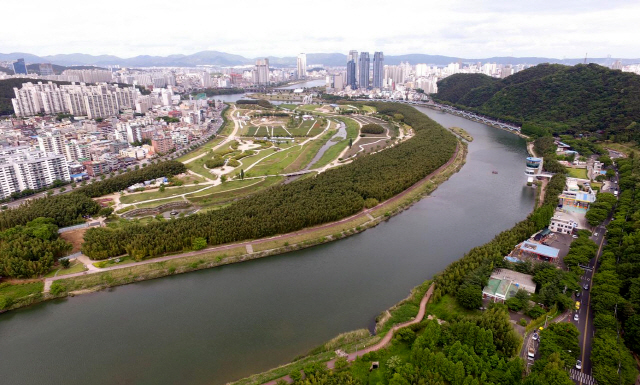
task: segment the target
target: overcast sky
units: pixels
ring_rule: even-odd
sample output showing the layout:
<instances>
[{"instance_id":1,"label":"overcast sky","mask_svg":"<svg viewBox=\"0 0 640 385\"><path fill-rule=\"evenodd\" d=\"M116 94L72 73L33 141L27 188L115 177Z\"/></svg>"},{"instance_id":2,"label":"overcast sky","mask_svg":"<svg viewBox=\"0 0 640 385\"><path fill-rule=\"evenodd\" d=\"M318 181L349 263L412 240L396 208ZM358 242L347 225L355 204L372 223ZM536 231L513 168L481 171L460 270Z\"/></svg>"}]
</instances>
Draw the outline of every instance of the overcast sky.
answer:
<instances>
[{"instance_id":1,"label":"overcast sky","mask_svg":"<svg viewBox=\"0 0 640 385\"><path fill-rule=\"evenodd\" d=\"M421 0L312 1L218 0L116 0L104 1L82 0L1 1L2 29L0 36L0 53L25 52L41 55L65 53L110 54L120 56L189 54L204 50L214 50L251 57L264 56L293 56L300 52L315 53L320 52L383 51L388 55L420 53L473 58L497 56L531 56L561 58L600 57L640 58L640 22L640 1L600 0L539 0L535 1Z\"/></svg>"}]
</instances>

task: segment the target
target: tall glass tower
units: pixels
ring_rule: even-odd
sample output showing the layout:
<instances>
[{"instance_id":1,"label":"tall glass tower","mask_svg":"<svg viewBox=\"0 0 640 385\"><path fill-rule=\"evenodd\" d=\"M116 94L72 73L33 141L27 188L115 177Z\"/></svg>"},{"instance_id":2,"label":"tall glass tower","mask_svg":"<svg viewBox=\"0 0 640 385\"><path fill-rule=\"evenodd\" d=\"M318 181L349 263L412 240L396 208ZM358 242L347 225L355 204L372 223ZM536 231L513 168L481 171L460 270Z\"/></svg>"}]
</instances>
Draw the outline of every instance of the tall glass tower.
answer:
<instances>
[{"instance_id":1,"label":"tall glass tower","mask_svg":"<svg viewBox=\"0 0 640 385\"><path fill-rule=\"evenodd\" d=\"M384 72L384 57L383 52L375 52L373 60L373 88L383 88Z\"/></svg>"}]
</instances>

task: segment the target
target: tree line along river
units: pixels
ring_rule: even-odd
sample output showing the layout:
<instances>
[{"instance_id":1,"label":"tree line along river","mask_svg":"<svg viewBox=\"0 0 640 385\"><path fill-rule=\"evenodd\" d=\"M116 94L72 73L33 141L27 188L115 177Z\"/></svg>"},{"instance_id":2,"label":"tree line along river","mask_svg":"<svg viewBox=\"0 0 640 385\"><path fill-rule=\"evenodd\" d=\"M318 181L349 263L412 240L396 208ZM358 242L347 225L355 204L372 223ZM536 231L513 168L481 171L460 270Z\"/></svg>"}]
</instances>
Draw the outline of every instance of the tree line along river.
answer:
<instances>
[{"instance_id":1,"label":"tree line along river","mask_svg":"<svg viewBox=\"0 0 640 385\"><path fill-rule=\"evenodd\" d=\"M114 288L106 291L52 301L0 315L0 370L3 384L58 383L75 384L221 384L281 365L342 333L372 325L376 316L408 295L411 288L436 274L473 247L489 241L497 233L513 226L533 209L535 191L525 186L524 159L527 155L524 139L504 131L424 108L417 108L446 127L458 125L473 136L466 165L433 193L404 212L367 231L339 241L281 255Z\"/></svg>"}]
</instances>

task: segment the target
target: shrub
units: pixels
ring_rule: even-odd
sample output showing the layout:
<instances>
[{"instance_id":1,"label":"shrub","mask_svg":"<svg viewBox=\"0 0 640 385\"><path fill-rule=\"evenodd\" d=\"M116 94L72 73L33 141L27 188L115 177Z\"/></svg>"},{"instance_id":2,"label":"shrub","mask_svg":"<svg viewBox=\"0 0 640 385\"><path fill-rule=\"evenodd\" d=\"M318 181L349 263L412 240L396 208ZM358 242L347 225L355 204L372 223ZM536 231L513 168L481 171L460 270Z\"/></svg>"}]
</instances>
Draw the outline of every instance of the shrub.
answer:
<instances>
[{"instance_id":1,"label":"shrub","mask_svg":"<svg viewBox=\"0 0 640 385\"><path fill-rule=\"evenodd\" d=\"M380 134L384 133L384 128L381 126L377 124L367 124L363 126L362 125L361 132L363 133L376 134Z\"/></svg>"},{"instance_id":2,"label":"shrub","mask_svg":"<svg viewBox=\"0 0 640 385\"><path fill-rule=\"evenodd\" d=\"M225 164L225 160L221 158L213 158L215 159L210 159L205 162L205 167L209 169L218 168L216 167L221 167Z\"/></svg>"},{"instance_id":3,"label":"shrub","mask_svg":"<svg viewBox=\"0 0 640 385\"><path fill-rule=\"evenodd\" d=\"M60 264L61 264L63 268L68 268L70 265L70 260L66 258L60 260Z\"/></svg>"},{"instance_id":4,"label":"shrub","mask_svg":"<svg viewBox=\"0 0 640 385\"><path fill-rule=\"evenodd\" d=\"M192 250L199 250L203 249L207 246L207 242L205 238L201 237L196 237L198 238L194 238L192 242Z\"/></svg>"},{"instance_id":5,"label":"shrub","mask_svg":"<svg viewBox=\"0 0 640 385\"><path fill-rule=\"evenodd\" d=\"M545 314L545 310L541 307L537 305L533 307L525 314L534 319L536 319Z\"/></svg>"},{"instance_id":6,"label":"shrub","mask_svg":"<svg viewBox=\"0 0 640 385\"><path fill-rule=\"evenodd\" d=\"M54 295L55 296L60 294L66 291L66 286L62 284L58 281L54 281L51 286L50 289L50 294Z\"/></svg>"},{"instance_id":7,"label":"shrub","mask_svg":"<svg viewBox=\"0 0 640 385\"><path fill-rule=\"evenodd\" d=\"M336 371L339 371L347 367L348 366L348 362L346 358L344 357L338 357L335 362L334 367Z\"/></svg>"},{"instance_id":8,"label":"shrub","mask_svg":"<svg viewBox=\"0 0 640 385\"><path fill-rule=\"evenodd\" d=\"M526 326L527 324L527 320L525 318L521 318L518 323L519 323L520 326Z\"/></svg>"}]
</instances>

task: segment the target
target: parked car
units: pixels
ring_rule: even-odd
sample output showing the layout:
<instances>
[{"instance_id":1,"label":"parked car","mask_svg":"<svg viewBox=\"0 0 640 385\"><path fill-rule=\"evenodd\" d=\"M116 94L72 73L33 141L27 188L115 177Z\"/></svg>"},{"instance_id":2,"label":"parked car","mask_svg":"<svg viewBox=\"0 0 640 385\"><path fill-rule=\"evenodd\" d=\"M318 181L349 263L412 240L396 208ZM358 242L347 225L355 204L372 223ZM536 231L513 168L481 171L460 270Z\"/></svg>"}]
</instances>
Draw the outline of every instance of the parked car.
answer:
<instances>
[{"instance_id":1,"label":"parked car","mask_svg":"<svg viewBox=\"0 0 640 385\"><path fill-rule=\"evenodd\" d=\"M575 367L577 370L581 370L582 369L582 365L581 360L577 360L576 363Z\"/></svg>"},{"instance_id":2,"label":"parked car","mask_svg":"<svg viewBox=\"0 0 640 385\"><path fill-rule=\"evenodd\" d=\"M577 237L578 239L578 235L574 235L576 234L572 235L572 238L576 239Z\"/></svg>"},{"instance_id":3,"label":"parked car","mask_svg":"<svg viewBox=\"0 0 640 385\"><path fill-rule=\"evenodd\" d=\"M178 215L178 212L176 211L172 211L171 210L170 215L175 215L173 216Z\"/></svg>"},{"instance_id":4,"label":"parked car","mask_svg":"<svg viewBox=\"0 0 640 385\"><path fill-rule=\"evenodd\" d=\"M535 332L532 337L532 338L535 342L536 339L537 341L539 337L537 332Z\"/></svg>"},{"instance_id":5,"label":"parked car","mask_svg":"<svg viewBox=\"0 0 640 385\"><path fill-rule=\"evenodd\" d=\"M573 318L575 322L576 321L579 321L579 314L577 313L575 313Z\"/></svg>"}]
</instances>

